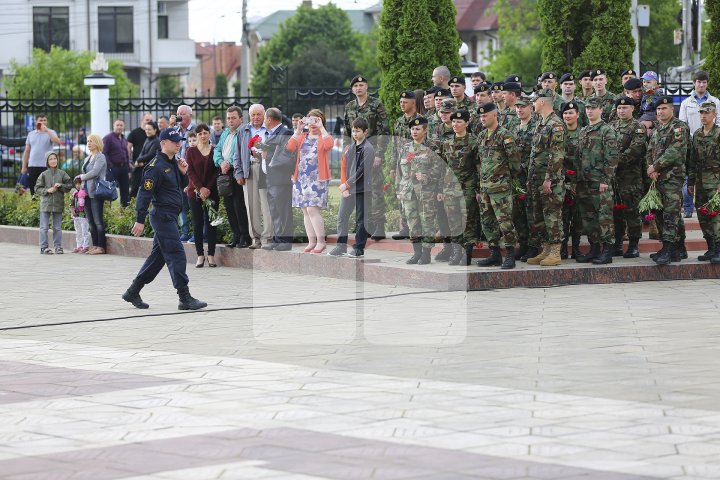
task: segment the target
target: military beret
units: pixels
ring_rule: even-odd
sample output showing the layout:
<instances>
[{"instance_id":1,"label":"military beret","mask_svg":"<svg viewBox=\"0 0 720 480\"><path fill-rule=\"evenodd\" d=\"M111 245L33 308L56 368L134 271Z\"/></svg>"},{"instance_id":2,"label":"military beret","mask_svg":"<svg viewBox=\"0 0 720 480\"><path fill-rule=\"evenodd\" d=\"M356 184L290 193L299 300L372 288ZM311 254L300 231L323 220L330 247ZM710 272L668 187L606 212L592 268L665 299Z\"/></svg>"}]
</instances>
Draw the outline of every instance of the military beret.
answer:
<instances>
[{"instance_id":1,"label":"military beret","mask_svg":"<svg viewBox=\"0 0 720 480\"><path fill-rule=\"evenodd\" d=\"M435 98L446 97L450 97L451 95L450 89L438 88L435 94Z\"/></svg>"},{"instance_id":2,"label":"military beret","mask_svg":"<svg viewBox=\"0 0 720 480\"><path fill-rule=\"evenodd\" d=\"M505 82L501 88L504 91L516 92L517 93L521 92L521 86L519 83L513 82Z\"/></svg>"},{"instance_id":3,"label":"military beret","mask_svg":"<svg viewBox=\"0 0 720 480\"><path fill-rule=\"evenodd\" d=\"M428 125L428 119L422 116L418 116L418 117L412 120L407 124L412 127L414 126L427 125Z\"/></svg>"},{"instance_id":4,"label":"military beret","mask_svg":"<svg viewBox=\"0 0 720 480\"><path fill-rule=\"evenodd\" d=\"M451 115L451 119L456 119L463 120L467 122L470 118L470 114L468 110L463 109L455 112Z\"/></svg>"},{"instance_id":5,"label":"military beret","mask_svg":"<svg viewBox=\"0 0 720 480\"><path fill-rule=\"evenodd\" d=\"M604 105L604 99L594 96L590 96L592 97L589 97L584 100L585 102L586 108L602 108Z\"/></svg>"},{"instance_id":6,"label":"military beret","mask_svg":"<svg viewBox=\"0 0 720 480\"><path fill-rule=\"evenodd\" d=\"M424 95L429 95L434 94L438 91L439 87L436 86L432 86L430 87L424 91Z\"/></svg>"},{"instance_id":7,"label":"military beret","mask_svg":"<svg viewBox=\"0 0 720 480\"><path fill-rule=\"evenodd\" d=\"M477 112L480 114L488 113L496 110L497 108L494 102L489 102L478 107Z\"/></svg>"},{"instance_id":8,"label":"military beret","mask_svg":"<svg viewBox=\"0 0 720 480\"><path fill-rule=\"evenodd\" d=\"M555 96L555 92L551 89L541 89L536 92L535 98L552 98Z\"/></svg>"},{"instance_id":9,"label":"military beret","mask_svg":"<svg viewBox=\"0 0 720 480\"><path fill-rule=\"evenodd\" d=\"M627 80L623 86L624 89L629 91L638 89L643 87L642 82L640 79L636 78L632 78Z\"/></svg>"},{"instance_id":10,"label":"military beret","mask_svg":"<svg viewBox=\"0 0 720 480\"><path fill-rule=\"evenodd\" d=\"M548 79L557 79L557 77L554 72L545 72L540 76L540 80L541 82Z\"/></svg>"},{"instance_id":11,"label":"military beret","mask_svg":"<svg viewBox=\"0 0 720 480\"><path fill-rule=\"evenodd\" d=\"M625 76L626 75L630 75L637 76L637 74L634 70L630 69L629 69L627 70L626 70L621 73L621 77Z\"/></svg>"},{"instance_id":12,"label":"military beret","mask_svg":"<svg viewBox=\"0 0 720 480\"><path fill-rule=\"evenodd\" d=\"M620 96L616 99L615 103L615 107L623 105L632 106L634 107L634 103L632 99L626 96Z\"/></svg>"},{"instance_id":13,"label":"military beret","mask_svg":"<svg viewBox=\"0 0 720 480\"><path fill-rule=\"evenodd\" d=\"M602 75L606 75L606 71L603 69L594 69L596 70L592 70L590 74L591 79L593 79L597 76Z\"/></svg>"},{"instance_id":14,"label":"military beret","mask_svg":"<svg viewBox=\"0 0 720 480\"><path fill-rule=\"evenodd\" d=\"M510 82L521 83L521 78L519 75L515 74L511 74L506 78L505 82Z\"/></svg>"},{"instance_id":15,"label":"military beret","mask_svg":"<svg viewBox=\"0 0 720 480\"><path fill-rule=\"evenodd\" d=\"M351 81L350 84L351 88L355 83L361 83L359 82L368 83L368 81L366 77L360 75L356 75Z\"/></svg>"},{"instance_id":16,"label":"military beret","mask_svg":"<svg viewBox=\"0 0 720 480\"><path fill-rule=\"evenodd\" d=\"M656 108L661 105L665 105L668 104L673 107L673 97L669 96L663 96L661 97L660 97L655 101L654 106Z\"/></svg>"},{"instance_id":17,"label":"military beret","mask_svg":"<svg viewBox=\"0 0 720 480\"><path fill-rule=\"evenodd\" d=\"M591 77L591 73L590 70L584 70L578 75L578 79L580 79L580 80L587 77Z\"/></svg>"},{"instance_id":18,"label":"military beret","mask_svg":"<svg viewBox=\"0 0 720 480\"><path fill-rule=\"evenodd\" d=\"M560 78L559 83L561 83L561 84L568 81L575 81L575 76L571 73L564 73Z\"/></svg>"},{"instance_id":19,"label":"military beret","mask_svg":"<svg viewBox=\"0 0 720 480\"><path fill-rule=\"evenodd\" d=\"M711 101L706 101L701 103L698 109L699 112L715 112L717 107L715 103Z\"/></svg>"},{"instance_id":20,"label":"military beret","mask_svg":"<svg viewBox=\"0 0 720 480\"><path fill-rule=\"evenodd\" d=\"M502 91L502 88L504 84L504 82L496 82L492 84L492 90L495 91Z\"/></svg>"},{"instance_id":21,"label":"military beret","mask_svg":"<svg viewBox=\"0 0 720 480\"><path fill-rule=\"evenodd\" d=\"M454 76L449 80L448 85L456 84L465 85L465 80L463 76Z\"/></svg>"},{"instance_id":22,"label":"military beret","mask_svg":"<svg viewBox=\"0 0 720 480\"><path fill-rule=\"evenodd\" d=\"M533 100L529 97L524 97L520 96L516 101L515 105L518 106L530 106L531 104L531 100Z\"/></svg>"},{"instance_id":23,"label":"military beret","mask_svg":"<svg viewBox=\"0 0 720 480\"><path fill-rule=\"evenodd\" d=\"M570 102L563 103L561 107L561 112L563 113L568 110L574 110L579 113L578 103L574 101L570 101Z\"/></svg>"},{"instance_id":24,"label":"military beret","mask_svg":"<svg viewBox=\"0 0 720 480\"><path fill-rule=\"evenodd\" d=\"M415 99L416 97L415 92L412 90L408 90L410 91L404 91L400 93L400 99Z\"/></svg>"},{"instance_id":25,"label":"military beret","mask_svg":"<svg viewBox=\"0 0 720 480\"><path fill-rule=\"evenodd\" d=\"M492 89L492 84L488 83L481 83L474 87L474 93L477 93L489 91Z\"/></svg>"},{"instance_id":26,"label":"military beret","mask_svg":"<svg viewBox=\"0 0 720 480\"><path fill-rule=\"evenodd\" d=\"M440 112L452 112L456 110L457 106L457 102L453 99L446 99L441 102L441 105L439 109Z\"/></svg>"}]
</instances>

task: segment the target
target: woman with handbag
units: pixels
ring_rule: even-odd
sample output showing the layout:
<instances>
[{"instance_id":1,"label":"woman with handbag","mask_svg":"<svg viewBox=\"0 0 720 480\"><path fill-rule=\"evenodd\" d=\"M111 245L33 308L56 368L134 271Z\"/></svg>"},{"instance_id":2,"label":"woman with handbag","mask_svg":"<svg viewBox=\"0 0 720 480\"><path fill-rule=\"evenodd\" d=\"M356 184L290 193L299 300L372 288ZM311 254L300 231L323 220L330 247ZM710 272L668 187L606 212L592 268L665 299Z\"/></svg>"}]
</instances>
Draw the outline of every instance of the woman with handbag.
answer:
<instances>
[{"instance_id":1,"label":"woman with handbag","mask_svg":"<svg viewBox=\"0 0 720 480\"><path fill-rule=\"evenodd\" d=\"M103 146L102 138L97 134L91 134L87 139L87 146L90 154L85 160L82 167L82 174L78 176L82 180L84 188L88 194L89 200L86 204L86 215L88 220L93 246L87 253L91 255L106 254L106 242L104 218L104 199L97 198L96 193L97 184L99 179L104 180L106 176L107 164L106 158L102 152Z\"/></svg>"}]
</instances>

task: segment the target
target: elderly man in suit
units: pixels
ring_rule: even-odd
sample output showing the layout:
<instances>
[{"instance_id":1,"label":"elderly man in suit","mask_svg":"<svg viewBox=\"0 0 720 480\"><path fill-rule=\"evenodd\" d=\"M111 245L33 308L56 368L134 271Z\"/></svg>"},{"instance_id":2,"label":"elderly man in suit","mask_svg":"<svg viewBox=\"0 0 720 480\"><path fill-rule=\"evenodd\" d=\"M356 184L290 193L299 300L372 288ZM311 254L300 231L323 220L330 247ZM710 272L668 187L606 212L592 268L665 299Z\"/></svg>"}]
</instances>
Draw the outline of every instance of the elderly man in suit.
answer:
<instances>
[{"instance_id":1,"label":"elderly man in suit","mask_svg":"<svg viewBox=\"0 0 720 480\"><path fill-rule=\"evenodd\" d=\"M293 233L292 200L292 184L291 177L295 167L296 159L294 154L286 150L285 146L294 132L282 124L282 112L276 108L269 108L265 113L265 127L267 131L267 136L262 149L263 167L266 172L267 196L272 222L273 232L272 243L262 246L264 250L288 251L292 249Z\"/></svg>"}]
</instances>

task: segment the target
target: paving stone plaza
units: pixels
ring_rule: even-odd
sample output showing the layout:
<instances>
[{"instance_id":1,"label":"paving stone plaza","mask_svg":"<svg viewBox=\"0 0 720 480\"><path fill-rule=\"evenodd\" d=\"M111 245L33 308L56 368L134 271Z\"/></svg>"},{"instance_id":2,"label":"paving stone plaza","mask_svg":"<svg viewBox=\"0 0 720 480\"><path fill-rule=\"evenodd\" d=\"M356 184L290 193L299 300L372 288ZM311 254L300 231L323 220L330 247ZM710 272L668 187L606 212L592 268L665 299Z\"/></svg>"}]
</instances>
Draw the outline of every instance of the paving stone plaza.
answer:
<instances>
[{"instance_id":1,"label":"paving stone plaza","mask_svg":"<svg viewBox=\"0 0 720 480\"><path fill-rule=\"evenodd\" d=\"M120 299L143 259L123 256L38 255L36 246L3 243L0 312L0 479L5 480L44 480L377 479L559 479L720 479L720 340L719 279L450 292L236 268L189 268L191 293L209 304L207 310L179 313L167 270L142 292L151 309L139 311Z\"/></svg>"}]
</instances>

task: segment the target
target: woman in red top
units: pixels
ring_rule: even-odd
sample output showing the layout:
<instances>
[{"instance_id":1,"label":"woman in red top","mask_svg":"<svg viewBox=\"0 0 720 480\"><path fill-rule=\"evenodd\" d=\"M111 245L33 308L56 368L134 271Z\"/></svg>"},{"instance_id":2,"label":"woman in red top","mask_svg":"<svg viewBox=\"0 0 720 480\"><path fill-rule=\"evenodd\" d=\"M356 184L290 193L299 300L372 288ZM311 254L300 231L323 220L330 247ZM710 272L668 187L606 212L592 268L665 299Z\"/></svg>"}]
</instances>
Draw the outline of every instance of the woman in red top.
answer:
<instances>
[{"instance_id":1,"label":"woman in red top","mask_svg":"<svg viewBox=\"0 0 720 480\"><path fill-rule=\"evenodd\" d=\"M205 262L205 254L203 248L203 225L207 233L208 253L207 259L209 267L217 267L214 259L216 243L216 227L211 225L208 208L202 202L207 199L211 200L215 209L219 208L219 197L216 184L217 173L213 158L213 149L209 142L210 132L208 125L201 123L194 128L197 136L197 146L189 147L186 153L186 159L188 166L188 174L191 186L187 192L191 209L194 227L194 234L197 257L196 268L201 268Z\"/></svg>"}]
</instances>

